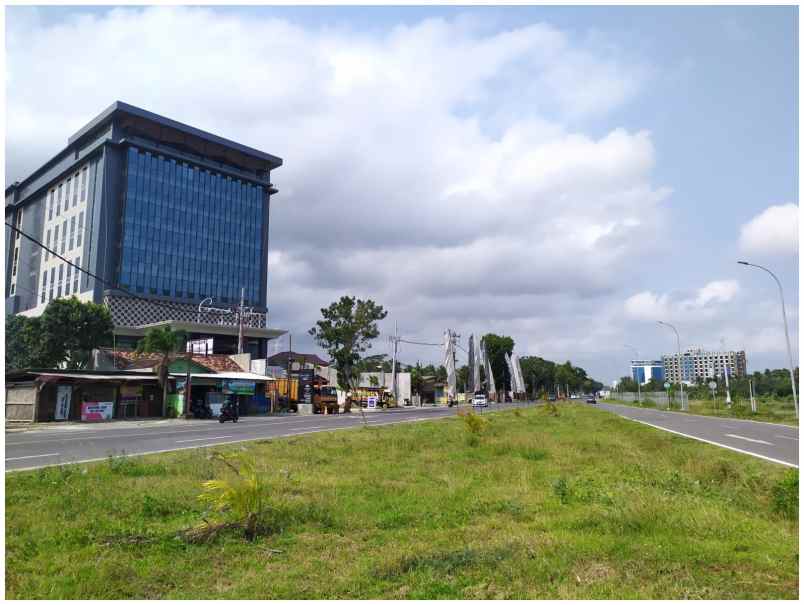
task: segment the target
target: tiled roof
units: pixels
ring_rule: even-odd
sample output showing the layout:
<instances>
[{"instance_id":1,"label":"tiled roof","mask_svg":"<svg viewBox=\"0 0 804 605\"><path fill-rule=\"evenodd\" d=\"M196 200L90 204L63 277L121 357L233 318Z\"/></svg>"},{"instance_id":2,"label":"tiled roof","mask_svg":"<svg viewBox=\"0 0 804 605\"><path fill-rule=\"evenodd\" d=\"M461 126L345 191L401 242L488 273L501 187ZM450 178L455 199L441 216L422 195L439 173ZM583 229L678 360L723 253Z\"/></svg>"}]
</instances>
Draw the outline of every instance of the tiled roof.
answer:
<instances>
[{"instance_id":1,"label":"tiled roof","mask_svg":"<svg viewBox=\"0 0 804 605\"><path fill-rule=\"evenodd\" d=\"M267 358L267 366L277 366L286 367L288 364L288 356L291 356L293 361L320 366L329 366L330 362L323 360L315 354L307 354L295 352L281 352Z\"/></svg>"},{"instance_id":2,"label":"tiled roof","mask_svg":"<svg viewBox=\"0 0 804 605\"><path fill-rule=\"evenodd\" d=\"M115 367L118 369L138 369L151 368L155 366L159 363L161 356L157 354L145 354L139 355L133 351L114 351L106 349L102 351L109 357L115 360ZM192 361L214 372L240 372L244 370L227 355L223 354L206 355L192 354ZM187 357L183 355L177 359L183 359Z\"/></svg>"}]
</instances>

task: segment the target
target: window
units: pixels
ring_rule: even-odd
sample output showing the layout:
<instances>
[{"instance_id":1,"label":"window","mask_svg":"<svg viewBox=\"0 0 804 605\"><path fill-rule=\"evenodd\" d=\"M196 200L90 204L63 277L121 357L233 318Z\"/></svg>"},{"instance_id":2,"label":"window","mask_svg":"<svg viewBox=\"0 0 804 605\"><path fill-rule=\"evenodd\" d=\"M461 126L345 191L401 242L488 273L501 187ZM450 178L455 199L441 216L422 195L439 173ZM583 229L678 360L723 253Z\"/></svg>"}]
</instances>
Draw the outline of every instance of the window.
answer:
<instances>
[{"instance_id":1,"label":"window","mask_svg":"<svg viewBox=\"0 0 804 605\"><path fill-rule=\"evenodd\" d=\"M58 196L56 200L56 216L60 216L60 210L63 198L64 191L63 190L63 185L59 183L58 190Z\"/></svg>"},{"instance_id":2,"label":"window","mask_svg":"<svg viewBox=\"0 0 804 605\"><path fill-rule=\"evenodd\" d=\"M53 214L53 209L55 201L55 189L50 190L48 205L48 221L52 220Z\"/></svg>"},{"instance_id":3,"label":"window","mask_svg":"<svg viewBox=\"0 0 804 605\"><path fill-rule=\"evenodd\" d=\"M78 200L78 190L79 174L78 172L74 174L73 187L73 192L72 207L76 207Z\"/></svg>"},{"instance_id":4,"label":"window","mask_svg":"<svg viewBox=\"0 0 804 605\"><path fill-rule=\"evenodd\" d=\"M65 189L64 210L65 212L69 209L71 190L71 177L68 177L66 183Z\"/></svg>"},{"instance_id":5,"label":"window","mask_svg":"<svg viewBox=\"0 0 804 605\"><path fill-rule=\"evenodd\" d=\"M68 250L72 251L74 244L75 221L76 217L72 216L70 220L69 243Z\"/></svg>"},{"instance_id":6,"label":"window","mask_svg":"<svg viewBox=\"0 0 804 605\"><path fill-rule=\"evenodd\" d=\"M54 296L55 278L55 267L51 267L50 274L50 281L49 296L48 301L52 300Z\"/></svg>"},{"instance_id":7,"label":"window","mask_svg":"<svg viewBox=\"0 0 804 605\"><path fill-rule=\"evenodd\" d=\"M78 227L76 237L76 244L79 249L82 244L82 238L84 218L84 212L83 210L79 213L78 222Z\"/></svg>"},{"instance_id":8,"label":"window","mask_svg":"<svg viewBox=\"0 0 804 605\"><path fill-rule=\"evenodd\" d=\"M60 264L58 268L58 272L57 293L57 298L60 298L62 296L63 280L63 273L64 265Z\"/></svg>"},{"instance_id":9,"label":"window","mask_svg":"<svg viewBox=\"0 0 804 605\"><path fill-rule=\"evenodd\" d=\"M54 226L54 235L53 248L54 252L58 252L59 232L59 225Z\"/></svg>"},{"instance_id":10,"label":"window","mask_svg":"<svg viewBox=\"0 0 804 605\"><path fill-rule=\"evenodd\" d=\"M16 219L16 223L15 225L18 230L22 230L23 210L24 209L20 208L17 214ZM15 241L19 241L21 237L20 231L15 231Z\"/></svg>"},{"instance_id":11,"label":"window","mask_svg":"<svg viewBox=\"0 0 804 605\"><path fill-rule=\"evenodd\" d=\"M18 261L19 253L19 247L15 247L14 250L13 260L12 271L12 277L16 276L17 272Z\"/></svg>"},{"instance_id":12,"label":"window","mask_svg":"<svg viewBox=\"0 0 804 605\"><path fill-rule=\"evenodd\" d=\"M85 202L87 198L87 188L88 168L89 167L85 166L82 171L81 176L81 202Z\"/></svg>"},{"instance_id":13,"label":"window","mask_svg":"<svg viewBox=\"0 0 804 605\"><path fill-rule=\"evenodd\" d=\"M70 295L71 277L71 272L72 266L68 264L66 266L65 293L65 295Z\"/></svg>"},{"instance_id":14,"label":"window","mask_svg":"<svg viewBox=\"0 0 804 605\"><path fill-rule=\"evenodd\" d=\"M67 221L65 218L62 225L62 235L61 240L60 254L64 254L66 246L67 240Z\"/></svg>"},{"instance_id":15,"label":"window","mask_svg":"<svg viewBox=\"0 0 804 605\"><path fill-rule=\"evenodd\" d=\"M47 271L43 271L42 278L42 282L40 299L40 303L44 303L46 298L47 282Z\"/></svg>"},{"instance_id":16,"label":"window","mask_svg":"<svg viewBox=\"0 0 804 605\"><path fill-rule=\"evenodd\" d=\"M46 233L46 238L45 242L46 248L49 248L50 246L51 232L49 228ZM49 258L49 250L45 249L45 261L46 263Z\"/></svg>"},{"instance_id":17,"label":"window","mask_svg":"<svg viewBox=\"0 0 804 605\"><path fill-rule=\"evenodd\" d=\"M79 288L79 276L80 272L79 270L81 261L80 256L75 258L75 262L76 268L74 272L74 276L73 291L78 294Z\"/></svg>"}]
</instances>

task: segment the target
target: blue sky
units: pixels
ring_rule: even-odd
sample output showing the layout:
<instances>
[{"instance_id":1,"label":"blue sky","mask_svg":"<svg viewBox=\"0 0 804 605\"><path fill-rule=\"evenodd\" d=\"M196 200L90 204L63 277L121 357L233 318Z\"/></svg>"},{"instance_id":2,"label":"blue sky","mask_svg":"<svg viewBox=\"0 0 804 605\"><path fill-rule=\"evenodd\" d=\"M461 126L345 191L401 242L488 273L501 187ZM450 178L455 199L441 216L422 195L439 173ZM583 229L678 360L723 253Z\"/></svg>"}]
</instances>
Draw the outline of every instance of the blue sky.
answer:
<instances>
[{"instance_id":1,"label":"blue sky","mask_svg":"<svg viewBox=\"0 0 804 605\"><path fill-rule=\"evenodd\" d=\"M495 331L514 335L521 353L576 361L606 380L627 373L627 342L651 357L668 351L673 342L653 321L670 316L682 333L682 345L745 347L751 370L784 365L784 350L773 283L766 276L739 268L734 261L745 254L778 270L797 326L798 272L797 240L782 247L773 221L788 214L769 214L753 228L753 243L740 240L741 229L772 206L797 205L798 12L796 7L678 7L273 7L131 10L113 14L106 8L8 8L7 96L9 107L6 182L22 177L59 149L69 133L118 98L285 157L286 165L273 177L282 192L272 208L272 280L269 293L277 326L291 328L298 343L321 307L341 293L368 294L385 304L409 334L432 339L449 326L461 333ZM113 35L91 44L98 61L72 60L50 46L60 36L97 36L98 31ZM464 150L478 173L503 184L495 188L472 182L472 173L440 161ZM382 222L382 214L403 216L406 203L423 219L417 226ZM303 239L309 215L328 236L316 245ZM207 62L218 69L230 59L234 74L216 76L191 64ZM400 197L396 186L404 176L416 182L411 201ZM249 93L229 96L217 90L226 78ZM377 208L378 228L344 217L364 215ZM445 289L464 261L478 269ZM64 95L58 108L44 102L55 84ZM489 222L507 238L488 242ZM434 361L432 351L405 351L406 355ZM466 49L466 63L450 54L452 45ZM498 220L495 203L511 215L509 223ZM440 221L455 222L454 229L430 229ZM219 32L211 25L223 19L232 29ZM390 160L367 171L379 154ZM133 66L128 74L112 74L128 62ZM491 284L509 279L497 293ZM382 57L379 68L365 57ZM241 42L257 38L252 49Z\"/></svg>"}]
</instances>

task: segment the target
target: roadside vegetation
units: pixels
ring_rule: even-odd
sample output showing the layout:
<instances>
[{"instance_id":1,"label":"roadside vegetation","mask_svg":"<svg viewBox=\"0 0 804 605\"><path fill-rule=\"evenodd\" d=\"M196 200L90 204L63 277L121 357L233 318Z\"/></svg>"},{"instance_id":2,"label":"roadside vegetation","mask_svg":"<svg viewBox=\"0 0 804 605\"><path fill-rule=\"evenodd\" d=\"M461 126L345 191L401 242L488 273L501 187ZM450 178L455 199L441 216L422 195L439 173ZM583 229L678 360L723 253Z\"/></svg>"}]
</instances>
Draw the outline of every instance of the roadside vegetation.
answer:
<instances>
[{"instance_id":1,"label":"roadside vegetation","mask_svg":"<svg viewBox=\"0 0 804 605\"><path fill-rule=\"evenodd\" d=\"M793 425L798 426L792 399L787 399L770 396L762 396L757 398L757 412L752 412L749 401L738 397L734 399L731 407L727 408L722 398L715 401L711 399L690 399L688 413L692 414L768 422ZM613 392L612 397L601 401L615 403L637 407L643 407L664 410L668 409L665 404L660 404L647 397L641 402L618 399ZM679 411L680 404L677 396L675 401L671 401L672 405L672 411Z\"/></svg>"},{"instance_id":2,"label":"roadside vegetation","mask_svg":"<svg viewBox=\"0 0 804 605\"><path fill-rule=\"evenodd\" d=\"M384 427L363 428L227 446L14 473L6 475L6 593L9 598L273 599L382 598L534 599L538 598L681 599L796 599L798 595L798 471L640 425L583 404L561 404L557 415L543 407Z\"/></svg>"}]
</instances>

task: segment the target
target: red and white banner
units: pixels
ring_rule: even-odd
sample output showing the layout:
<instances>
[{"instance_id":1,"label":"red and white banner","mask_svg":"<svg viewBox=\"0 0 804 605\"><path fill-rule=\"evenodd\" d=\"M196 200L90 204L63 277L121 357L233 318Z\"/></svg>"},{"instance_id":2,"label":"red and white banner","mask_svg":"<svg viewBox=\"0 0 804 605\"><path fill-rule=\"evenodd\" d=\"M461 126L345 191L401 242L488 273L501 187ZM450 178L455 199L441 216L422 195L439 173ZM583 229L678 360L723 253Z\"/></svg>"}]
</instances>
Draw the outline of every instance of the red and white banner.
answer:
<instances>
[{"instance_id":1,"label":"red and white banner","mask_svg":"<svg viewBox=\"0 0 804 605\"><path fill-rule=\"evenodd\" d=\"M81 406L81 420L86 422L111 420L113 416L113 412L114 402L83 402Z\"/></svg>"}]
</instances>

